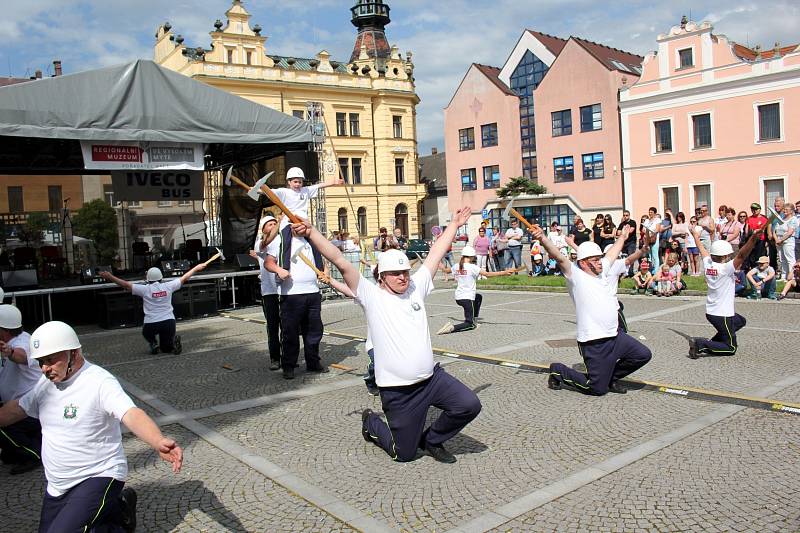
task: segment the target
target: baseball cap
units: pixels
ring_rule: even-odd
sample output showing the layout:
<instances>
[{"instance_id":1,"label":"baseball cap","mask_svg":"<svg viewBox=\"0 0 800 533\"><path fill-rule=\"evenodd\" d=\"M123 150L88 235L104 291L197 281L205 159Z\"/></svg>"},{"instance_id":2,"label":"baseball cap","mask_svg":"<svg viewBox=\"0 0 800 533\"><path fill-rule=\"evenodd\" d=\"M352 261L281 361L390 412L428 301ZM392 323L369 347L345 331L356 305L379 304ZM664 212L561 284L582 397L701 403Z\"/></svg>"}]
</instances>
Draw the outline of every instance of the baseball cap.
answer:
<instances>
[{"instance_id":1,"label":"baseball cap","mask_svg":"<svg viewBox=\"0 0 800 533\"><path fill-rule=\"evenodd\" d=\"M759 209L760 211L761 207L760 204L759 204L755 202L751 204L750 208L753 209Z\"/></svg>"}]
</instances>

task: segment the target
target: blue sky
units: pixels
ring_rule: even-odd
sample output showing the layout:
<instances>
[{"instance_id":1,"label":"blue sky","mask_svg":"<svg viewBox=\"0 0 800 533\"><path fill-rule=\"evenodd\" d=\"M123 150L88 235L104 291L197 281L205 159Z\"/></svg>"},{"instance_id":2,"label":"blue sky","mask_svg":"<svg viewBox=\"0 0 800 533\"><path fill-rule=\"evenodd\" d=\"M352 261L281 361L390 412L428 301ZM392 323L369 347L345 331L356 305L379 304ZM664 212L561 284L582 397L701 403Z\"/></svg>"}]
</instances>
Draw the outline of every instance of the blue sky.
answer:
<instances>
[{"instance_id":1,"label":"blue sky","mask_svg":"<svg viewBox=\"0 0 800 533\"><path fill-rule=\"evenodd\" d=\"M402 51L413 50L416 69L417 90L422 101L418 108L420 154L429 153L432 146L442 148L443 110L472 61L501 67L525 27L566 38L571 34L642 55L655 48L656 36L669 30L685 13L696 21L708 20L714 24L716 33L741 43L771 48L777 40L786 45L800 42L800 3L796 0L771 0L756 2L732 0L677 1L657 3L647 0L600 2L593 0L450 0L445 3L419 0L386 0L391 8L392 23L387 27L388 39ZM214 21L231 6L230 0L23 0L3 0L0 5L0 76L26 76L38 69L51 75L53 58L62 60L65 73L125 62L137 58L151 58L156 26L170 20L174 32L184 35L188 46L208 46ZM324 47L338 60L348 60L356 34L350 20L351 0L246 0L242 3L252 15L251 24L260 23L267 38L267 53L311 57Z\"/></svg>"}]
</instances>

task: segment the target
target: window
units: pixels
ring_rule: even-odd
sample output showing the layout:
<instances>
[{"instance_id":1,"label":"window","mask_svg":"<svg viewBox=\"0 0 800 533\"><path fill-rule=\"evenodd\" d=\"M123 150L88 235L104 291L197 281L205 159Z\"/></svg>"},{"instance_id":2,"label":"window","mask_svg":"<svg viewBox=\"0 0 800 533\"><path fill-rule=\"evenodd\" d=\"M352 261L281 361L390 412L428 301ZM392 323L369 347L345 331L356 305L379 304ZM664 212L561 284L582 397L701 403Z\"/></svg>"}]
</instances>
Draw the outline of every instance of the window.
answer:
<instances>
[{"instance_id":1,"label":"window","mask_svg":"<svg viewBox=\"0 0 800 533\"><path fill-rule=\"evenodd\" d=\"M581 132L595 131L602 129L602 119L601 104L595 104L593 105L580 107L580 112Z\"/></svg>"},{"instance_id":2,"label":"window","mask_svg":"<svg viewBox=\"0 0 800 533\"><path fill-rule=\"evenodd\" d=\"M553 222L558 222L565 234L569 232L574 221L575 213L567 204L557 204L553 205L531 206L520 206L515 209L527 220L532 223L536 222L543 227L548 227ZM509 222L503 219L503 215L504 207L489 210L489 227L498 227L503 231L509 227Z\"/></svg>"},{"instance_id":3,"label":"window","mask_svg":"<svg viewBox=\"0 0 800 533\"><path fill-rule=\"evenodd\" d=\"M491 123L493 124L481 125L482 147L489 147L498 145L498 140L497 123Z\"/></svg>"},{"instance_id":4,"label":"window","mask_svg":"<svg viewBox=\"0 0 800 533\"><path fill-rule=\"evenodd\" d=\"M337 214L339 229L341 231L348 231L347 211L346 208L339 208Z\"/></svg>"},{"instance_id":5,"label":"window","mask_svg":"<svg viewBox=\"0 0 800 533\"><path fill-rule=\"evenodd\" d=\"M234 55L234 51L232 49L228 49L227 52L227 63L231 64L235 61L233 59Z\"/></svg>"},{"instance_id":6,"label":"window","mask_svg":"<svg viewBox=\"0 0 800 533\"><path fill-rule=\"evenodd\" d=\"M362 175L361 158L351 158L352 174L352 184L362 184Z\"/></svg>"},{"instance_id":7,"label":"window","mask_svg":"<svg viewBox=\"0 0 800 533\"><path fill-rule=\"evenodd\" d=\"M657 153L672 152L671 125L671 121L669 120L654 121L655 139L655 152Z\"/></svg>"},{"instance_id":8,"label":"window","mask_svg":"<svg viewBox=\"0 0 800 533\"><path fill-rule=\"evenodd\" d=\"M692 116L693 138L693 143L694 149L708 148L712 148L711 119L710 114L706 113L707 114L694 115Z\"/></svg>"},{"instance_id":9,"label":"window","mask_svg":"<svg viewBox=\"0 0 800 533\"><path fill-rule=\"evenodd\" d=\"M574 164L572 156L567 156L563 157L553 159L554 171L554 182L563 182L574 181Z\"/></svg>"},{"instance_id":10,"label":"window","mask_svg":"<svg viewBox=\"0 0 800 533\"><path fill-rule=\"evenodd\" d=\"M476 170L474 167L469 169L461 169L461 177L462 191L477 190Z\"/></svg>"},{"instance_id":11,"label":"window","mask_svg":"<svg viewBox=\"0 0 800 533\"><path fill-rule=\"evenodd\" d=\"M367 221L367 213L365 207L359 207L357 212L358 222L358 229L359 235L364 236L368 234Z\"/></svg>"},{"instance_id":12,"label":"window","mask_svg":"<svg viewBox=\"0 0 800 533\"><path fill-rule=\"evenodd\" d=\"M398 139L402 138L402 116L393 116L393 134L394 138Z\"/></svg>"},{"instance_id":13,"label":"window","mask_svg":"<svg viewBox=\"0 0 800 533\"><path fill-rule=\"evenodd\" d=\"M680 212L679 199L679 191L678 187L662 187L662 204L661 208L663 212L669 209L674 213Z\"/></svg>"},{"instance_id":14,"label":"window","mask_svg":"<svg viewBox=\"0 0 800 533\"><path fill-rule=\"evenodd\" d=\"M305 117L305 112L302 110L293 110L292 113L292 115L296 118L303 120Z\"/></svg>"},{"instance_id":15,"label":"window","mask_svg":"<svg viewBox=\"0 0 800 533\"><path fill-rule=\"evenodd\" d=\"M20 186L9 186L7 190L8 190L8 194L9 210L10 213L20 213L24 212L23 192L23 188Z\"/></svg>"},{"instance_id":16,"label":"window","mask_svg":"<svg viewBox=\"0 0 800 533\"><path fill-rule=\"evenodd\" d=\"M395 172L396 184L404 184L404 159L400 158L395 158Z\"/></svg>"},{"instance_id":17,"label":"window","mask_svg":"<svg viewBox=\"0 0 800 533\"><path fill-rule=\"evenodd\" d=\"M60 212L62 205L62 186L48 186L48 198L49 212Z\"/></svg>"},{"instance_id":18,"label":"window","mask_svg":"<svg viewBox=\"0 0 800 533\"><path fill-rule=\"evenodd\" d=\"M500 173L498 164L493 166L483 167L483 189L490 189L499 188L500 184Z\"/></svg>"},{"instance_id":19,"label":"window","mask_svg":"<svg viewBox=\"0 0 800 533\"><path fill-rule=\"evenodd\" d=\"M337 136L347 136L346 121L346 114L336 112L336 126Z\"/></svg>"},{"instance_id":20,"label":"window","mask_svg":"<svg viewBox=\"0 0 800 533\"><path fill-rule=\"evenodd\" d=\"M582 155L583 173L583 180L599 179L604 178L604 156L602 152L598 153L586 154Z\"/></svg>"},{"instance_id":21,"label":"window","mask_svg":"<svg viewBox=\"0 0 800 533\"><path fill-rule=\"evenodd\" d=\"M522 154L522 172L524 177L532 179L537 178L536 161L536 147L534 117L534 103L533 92L541 82L548 69L547 65L534 55L531 51L527 50L510 76L510 87L520 98L519 110L520 122L520 134Z\"/></svg>"},{"instance_id":22,"label":"window","mask_svg":"<svg viewBox=\"0 0 800 533\"><path fill-rule=\"evenodd\" d=\"M340 177L344 180L345 184L350 182L349 177L349 163L347 158L339 158L338 161L340 172Z\"/></svg>"},{"instance_id":23,"label":"window","mask_svg":"<svg viewBox=\"0 0 800 533\"><path fill-rule=\"evenodd\" d=\"M252 53L251 51L247 51L246 54L246 65L251 65L252 63Z\"/></svg>"},{"instance_id":24,"label":"window","mask_svg":"<svg viewBox=\"0 0 800 533\"><path fill-rule=\"evenodd\" d=\"M474 135L474 128L459 129L459 151L473 150L475 148Z\"/></svg>"},{"instance_id":25,"label":"window","mask_svg":"<svg viewBox=\"0 0 800 533\"><path fill-rule=\"evenodd\" d=\"M694 201L694 207L695 209L699 208L703 206L709 206L709 213L712 214L711 191L711 186L708 184L704 184L700 185L693 185Z\"/></svg>"},{"instance_id":26,"label":"window","mask_svg":"<svg viewBox=\"0 0 800 533\"><path fill-rule=\"evenodd\" d=\"M763 179L763 195L764 205L769 206L774 206L774 202L777 197L785 197L784 181L781 177L777 179Z\"/></svg>"},{"instance_id":27,"label":"window","mask_svg":"<svg viewBox=\"0 0 800 533\"><path fill-rule=\"evenodd\" d=\"M112 185L106 183L103 187L103 191L106 202L109 206L114 207L118 206L119 202L115 201L113 191Z\"/></svg>"},{"instance_id":28,"label":"window","mask_svg":"<svg viewBox=\"0 0 800 533\"><path fill-rule=\"evenodd\" d=\"M127 206L130 208L141 208L142 206L141 201L138 201L132 200L127 202Z\"/></svg>"},{"instance_id":29,"label":"window","mask_svg":"<svg viewBox=\"0 0 800 533\"><path fill-rule=\"evenodd\" d=\"M172 206L172 202L168 200L166 201L158 201L157 205L159 206L157 207L170 207Z\"/></svg>"},{"instance_id":30,"label":"window","mask_svg":"<svg viewBox=\"0 0 800 533\"><path fill-rule=\"evenodd\" d=\"M781 139L781 131L780 104L776 102L757 106L758 114L758 128L759 132L758 137L758 142L772 141Z\"/></svg>"},{"instance_id":31,"label":"window","mask_svg":"<svg viewBox=\"0 0 800 533\"><path fill-rule=\"evenodd\" d=\"M552 136L554 137L566 135L570 135L572 133L571 110L567 109L567 110L552 112Z\"/></svg>"},{"instance_id":32,"label":"window","mask_svg":"<svg viewBox=\"0 0 800 533\"><path fill-rule=\"evenodd\" d=\"M360 132L359 115L358 113L349 113L350 136L360 136Z\"/></svg>"},{"instance_id":33,"label":"window","mask_svg":"<svg viewBox=\"0 0 800 533\"><path fill-rule=\"evenodd\" d=\"M678 51L680 64L679 68L688 68L694 66L693 59L693 52L691 48L686 48L688 49L683 49Z\"/></svg>"}]
</instances>

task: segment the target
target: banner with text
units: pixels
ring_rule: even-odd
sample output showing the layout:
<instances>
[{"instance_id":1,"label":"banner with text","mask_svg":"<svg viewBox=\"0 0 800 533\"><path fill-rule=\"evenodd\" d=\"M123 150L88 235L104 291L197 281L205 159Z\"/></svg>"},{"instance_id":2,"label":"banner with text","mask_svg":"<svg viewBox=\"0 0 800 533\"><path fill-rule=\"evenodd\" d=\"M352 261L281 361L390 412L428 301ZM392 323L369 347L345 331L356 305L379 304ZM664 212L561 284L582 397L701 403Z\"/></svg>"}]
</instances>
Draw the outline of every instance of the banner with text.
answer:
<instances>
[{"instance_id":1,"label":"banner with text","mask_svg":"<svg viewBox=\"0 0 800 533\"><path fill-rule=\"evenodd\" d=\"M111 171L114 199L120 201L140 201L203 200L203 193L204 177L203 172L188 170L166 171L128 170L128 171Z\"/></svg>"},{"instance_id":2,"label":"banner with text","mask_svg":"<svg viewBox=\"0 0 800 533\"><path fill-rule=\"evenodd\" d=\"M178 169L183 170L204 170L204 150L202 144L188 143L153 142L107 142L81 141L81 145L85 168L89 169L114 170L133 169L154 170Z\"/></svg>"}]
</instances>

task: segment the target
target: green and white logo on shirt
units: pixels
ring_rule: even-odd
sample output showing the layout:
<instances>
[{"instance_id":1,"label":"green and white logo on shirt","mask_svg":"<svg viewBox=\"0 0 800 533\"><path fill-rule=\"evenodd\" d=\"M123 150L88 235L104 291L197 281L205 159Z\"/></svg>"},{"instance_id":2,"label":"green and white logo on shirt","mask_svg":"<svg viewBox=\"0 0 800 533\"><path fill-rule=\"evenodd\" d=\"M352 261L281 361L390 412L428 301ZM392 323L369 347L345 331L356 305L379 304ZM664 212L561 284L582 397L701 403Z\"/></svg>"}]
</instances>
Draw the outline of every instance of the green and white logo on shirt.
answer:
<instances>
[{"instance_id":1,"label":"green and white logo on shirt","mask_svg":"<svg viewBox=\"0 0 800 533\"><path fill-rule=\"evenodd\" d=\"M71 404L64 407L64 411L63 416L66 419L75 419L77 416L77 412L78 408L72 404Z\"/></svg>"}]
</instances>

